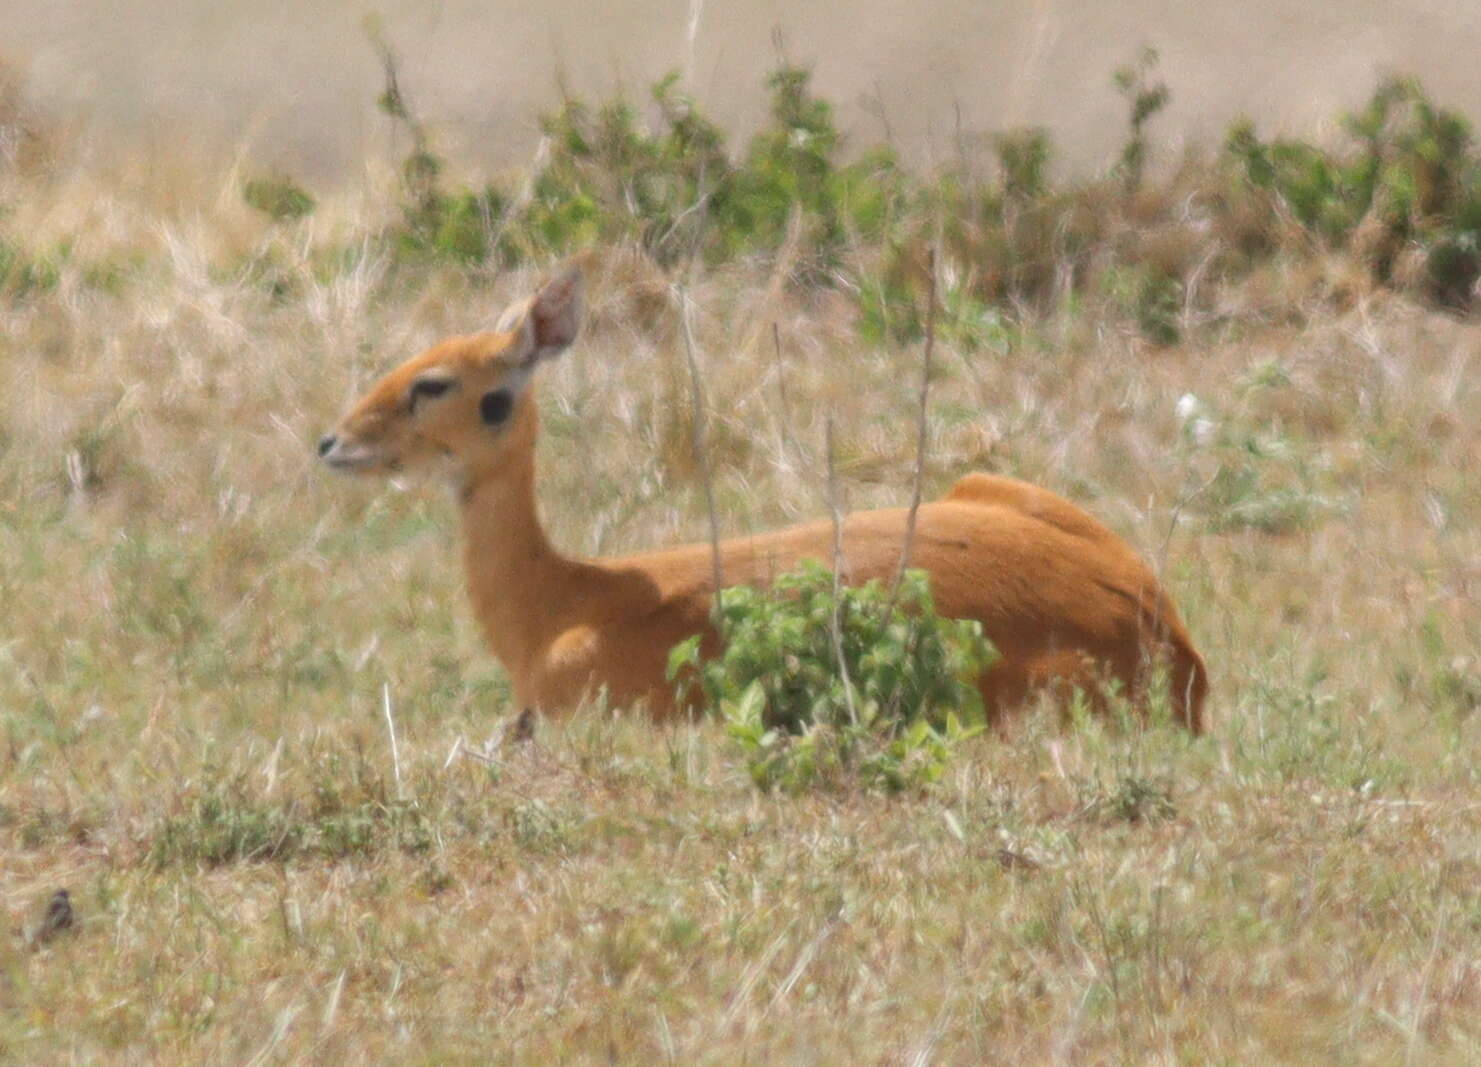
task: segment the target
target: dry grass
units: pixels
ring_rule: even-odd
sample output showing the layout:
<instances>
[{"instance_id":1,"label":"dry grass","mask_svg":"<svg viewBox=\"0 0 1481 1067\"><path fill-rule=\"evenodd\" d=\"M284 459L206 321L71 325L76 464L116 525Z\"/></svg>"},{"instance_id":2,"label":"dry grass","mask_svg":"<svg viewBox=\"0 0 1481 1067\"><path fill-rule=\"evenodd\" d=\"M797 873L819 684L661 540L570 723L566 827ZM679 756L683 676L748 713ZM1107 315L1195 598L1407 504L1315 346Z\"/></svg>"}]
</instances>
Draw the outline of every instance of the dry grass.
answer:
<instances>
[{"instance_id":1,"label":"dry grass","mask_svg":"<svg viewBox=\"0 0 1481 1067\"><path fill-rule=\"evenodd\" d=\"M938 350L927 492L976 467L1028 476L1089 506L1161 566L1214 672L1213 733L1199 742L1159 729L1056 728L1043 712L969 748L944 786L925 796L756 796L718 727L663 729L594 712L480 759L450 750L480 748L512 709L462 603L451 502L435 484L398 489L334 479L315 468L310 444L368 377L445 332L481 326L532 277L394 273L371 247L331 268L313 250L364 227L367 206L330 206L301 226L270 232L224 195L162 209L158 186L81 173L10 186L9 235L38 251L75 238L53 286L0 300L0 907L19 927L56 887L71 888L80 928L34 953L0 940L0 1058L19 1061L1020 1062L1463 1062L1481 1057L1480 737L1481 557L1481 329L1378 296L1296 326L1222 327L1171 350L1147 350L1124 323L1063 314L1002 353ZM731 532L823 513L821 426L831 412L851 507L904 500L914 464L913 354L864 349L838 306L769 284L765 265L703 276L690 289L711 402L721 524ZM544 512L558 542L572 551L612 551L705 536L704 509L689 449L683 356L661 275L619 250L597 257L589 333L544 382ZM405 793L398 797L382 708L383 687L395 713ZM769 322L781 322L789 419L783 419Z\"/></svg>"}]
</instances>

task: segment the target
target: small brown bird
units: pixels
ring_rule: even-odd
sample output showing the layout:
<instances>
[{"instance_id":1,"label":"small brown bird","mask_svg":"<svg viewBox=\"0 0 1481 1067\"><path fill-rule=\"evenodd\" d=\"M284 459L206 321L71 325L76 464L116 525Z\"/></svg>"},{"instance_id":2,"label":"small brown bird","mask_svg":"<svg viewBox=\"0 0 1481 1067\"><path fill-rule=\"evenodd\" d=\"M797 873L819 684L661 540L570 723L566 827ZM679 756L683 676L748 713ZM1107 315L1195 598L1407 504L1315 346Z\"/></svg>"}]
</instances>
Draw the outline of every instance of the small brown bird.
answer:
<instances>
[{"instance_id":1,"label":"small brown bird","mask_svg":"<svg viewBox=\"0 0 1481 1067\"><path fill-rule=\"evenodd\" d=\"M38 922L27 928L25 935L26 944L34 951L61 932L72 927L75 919L68 891L60 888L51 897L45 914Z\"/></svg>"}]
</instances>

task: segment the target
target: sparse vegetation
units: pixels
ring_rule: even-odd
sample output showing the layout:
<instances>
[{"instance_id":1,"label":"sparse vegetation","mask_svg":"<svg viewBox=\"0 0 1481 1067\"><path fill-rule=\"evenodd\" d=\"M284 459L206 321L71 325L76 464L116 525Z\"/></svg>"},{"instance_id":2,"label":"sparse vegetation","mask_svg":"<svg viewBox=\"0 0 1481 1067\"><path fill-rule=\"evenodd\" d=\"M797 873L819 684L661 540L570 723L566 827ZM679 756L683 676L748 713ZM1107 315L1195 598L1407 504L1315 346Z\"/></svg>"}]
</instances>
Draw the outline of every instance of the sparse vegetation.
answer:
<instances>
[{"instance_id":1,"label":"sparse vegetation","mask_svg":"<svg viewBox=\"0 0 1481 1067\"><path fill-rule=\"evenodd\" d=\"M677 82L628 110L566 101L534 170L473 183L440 157L430 126L416 149L403 84L395 172L356 191L314 187L312 213L276 219L244 202L240 181L155 164L120 177L95 155L73 158L29 106L23 166L0 156L0 873L6 930L25 928L58 887L70 889L76 924L35 951L0 935L0 1060L23 1062L377 1061L654 1062L1466 1062L1481 1048L1481 990L1476 967L1481 677L1480 325L1467 315L1477 177L1467 126L1411 86L1385 90L1343 139L1302 148L1246 128L1218 158L1169 160L1148 123L1140 182L1062 173L1042 132L1014 131L932 173L841 138L796 70L773 83L775 111L746 145L729 145ZM854 508L899 505L915 465L915 342L923 329L925 248L938 247L941 288L925 487L933 495L972 466L1029 477L1083 502L1154 562L1212 665L1211 733L1196 740L1156 716L1105 719L1031 708L997 729L897 758L942 771L929 789L754 788L753 759L797 743L744 744L716 720L659 727L600 705L519 741L510 694L459 599L454 525L444 487L325 484L311 444L367 378L444 334L474 328L570 248L590 256L590 331L543 383L542 506L552 536L571 551L622 551L706 536L672 287L681 270L706 389L715 498L726 534L824 513L822 420L837 425L837 476ZM752 651L783 655L764 631Z\"/></svg>"}]
</instances>

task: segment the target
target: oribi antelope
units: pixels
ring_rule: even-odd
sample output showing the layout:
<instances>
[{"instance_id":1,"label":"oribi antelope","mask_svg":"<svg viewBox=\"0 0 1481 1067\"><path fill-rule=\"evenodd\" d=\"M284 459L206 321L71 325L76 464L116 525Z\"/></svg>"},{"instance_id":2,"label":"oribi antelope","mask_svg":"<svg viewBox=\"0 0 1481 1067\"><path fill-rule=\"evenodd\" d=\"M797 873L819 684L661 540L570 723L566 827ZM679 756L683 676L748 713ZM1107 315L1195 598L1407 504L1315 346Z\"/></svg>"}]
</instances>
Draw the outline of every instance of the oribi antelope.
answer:
<instances>
[{"instance_id":1,"label":"oribi antelope","mask_svg":"<svg viewBox=\"0 0 1481 1067\"><path fill-rule=\"evenodd\" d=\"M574 268L551 280L532 297L508 309L492 331L446 339L383 376L319 443L320 458L336 470L383 474L441 459L451 462L461 501L466 581L475 613L493 653L508 670L518 704L549 714L566 713L601 690L615 706L642 704L658 718L681 712L665 672L671 647L699 633L711 655L719 645L710 617L715 580L710 543L691 544L611 558L573 559L552 546L538 517L534 452L539 424L534 382L539 367L571 346L582 320L582 277ZM1043 687L1099 694L1112 679L1135 701L1145 696L1150 677L1165 678L1175 716L1194 732L1204 729L1205 667L1173 605L1150 570L1125 542L1077 506L1041 487L1006 477L973 472L961 478L942 499L920 505L909 564L927 571L938 612L951 617L977 619L1002 658L979 681L986 705L997 715ZM720 571L726 584L764 583L808 557L826 561L833 557L834 524L825 520L719 543ZM843 575L850 583L894 575L902 552L908 509L895 508L850 514L842 522Z\"/></svg>"}]
</instances>

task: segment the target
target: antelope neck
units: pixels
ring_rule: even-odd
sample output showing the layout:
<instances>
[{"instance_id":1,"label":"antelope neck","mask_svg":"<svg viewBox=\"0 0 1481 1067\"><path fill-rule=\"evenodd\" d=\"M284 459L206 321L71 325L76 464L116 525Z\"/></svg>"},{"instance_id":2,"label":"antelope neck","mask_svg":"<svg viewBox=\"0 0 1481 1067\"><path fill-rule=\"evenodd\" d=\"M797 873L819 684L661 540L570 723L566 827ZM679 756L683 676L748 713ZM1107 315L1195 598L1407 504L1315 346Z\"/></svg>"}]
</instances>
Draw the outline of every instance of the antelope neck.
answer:
<instances>
[{"instance_id":1,"label":"antelope neck","mask_svg":"<svg viewBox=\"0 0 1481 1067\"><path fill-rule=\"evenodd\" d=\"M533 455L522 455L504 469L470 476L461 494L464 535L464 564L471 603L494 653L515 677L522 677L534 657L552 641L566 624L573 579L581 564L562 556L549 542L539 520L535 499Z\"/></svg>"}]
</instances>

